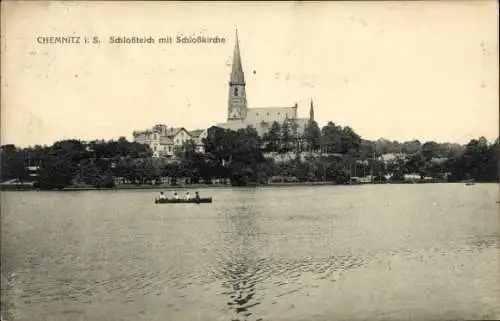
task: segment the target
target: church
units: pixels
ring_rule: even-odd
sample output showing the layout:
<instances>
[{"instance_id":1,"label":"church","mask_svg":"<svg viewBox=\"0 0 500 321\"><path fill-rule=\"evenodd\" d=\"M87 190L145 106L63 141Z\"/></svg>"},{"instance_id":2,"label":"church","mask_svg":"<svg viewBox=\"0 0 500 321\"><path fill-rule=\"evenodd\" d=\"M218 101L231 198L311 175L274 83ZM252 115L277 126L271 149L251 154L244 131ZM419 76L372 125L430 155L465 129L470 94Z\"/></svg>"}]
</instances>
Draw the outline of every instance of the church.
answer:
<instances>
[{"instance_id":1,"label":"church","mask_svg":"<svg viewBox=\"0 0 500 321\"><path fill-rule=\"evenodd\" d=\"M310 118L297 118L297 112L298 106L296 102L293 106L286 107L248 108L247 101L245 78L241 60L238 35L236 30L236 38L233 55L232 66L229 83L228 111L227 122L216 124L217 127L234 130L245 128L251 126L256 129L257 133L261 136L268 132L274 122L278 122L281 126L286 120L295 126L297 135L302 135L309 122L314 120L314 114L313 103L311 99L310 114Z\"/></svg>"}]
</instances>

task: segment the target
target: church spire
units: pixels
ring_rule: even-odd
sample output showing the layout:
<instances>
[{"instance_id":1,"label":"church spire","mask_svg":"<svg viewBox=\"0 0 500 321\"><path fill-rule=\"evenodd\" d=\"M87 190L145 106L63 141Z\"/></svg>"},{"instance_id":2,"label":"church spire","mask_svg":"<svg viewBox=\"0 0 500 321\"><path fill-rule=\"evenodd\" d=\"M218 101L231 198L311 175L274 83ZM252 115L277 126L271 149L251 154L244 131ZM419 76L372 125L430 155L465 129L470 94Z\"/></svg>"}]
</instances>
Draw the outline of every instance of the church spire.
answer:
<instances>
[{"instance_id":1,"label":"church spire","mask_svg":"<svg viewBox=\"0 0 500 321\"><path fill-rule=\"evenodd\" d=\"M311 98L310 110L309 114L310 112L310 117L309 121L312 122L314 121L314 112L313 99Z\"/></svg>"},{"instance_id":2,"label":"church spire","mask_svg":"<svg viewBox=\"0 0 500 321\"><path fill-rule=\"evenodd\" d=\"M231 75L230 80L230 85L245 85L244 73L243 70L241 60L239 45L238 32L236 28L236 40L233 55L233 59Z\"/></svg>"},{"instance_id":3,"label":"church spire","mask_svg":"<svg viewBox=\"0 0 500 321\"><path fill-rule=\"evenodd\" d=\"M238 34L236 29L236 41L234 49L232 69L230 77L229 86L228 116L228 120L235 120L240 121L245 119L247 114L247 105L244 74L242 66L241 61L239 45Z\"/></svg>"}]
</instances>

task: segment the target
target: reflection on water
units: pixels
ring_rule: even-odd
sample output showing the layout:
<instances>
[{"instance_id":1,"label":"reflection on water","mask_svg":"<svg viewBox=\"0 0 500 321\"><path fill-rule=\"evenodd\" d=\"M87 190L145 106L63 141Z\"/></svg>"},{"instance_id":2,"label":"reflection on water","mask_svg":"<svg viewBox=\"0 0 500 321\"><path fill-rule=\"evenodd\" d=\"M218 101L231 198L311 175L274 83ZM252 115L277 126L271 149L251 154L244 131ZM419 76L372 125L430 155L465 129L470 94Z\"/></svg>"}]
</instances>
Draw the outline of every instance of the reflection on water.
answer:
<instances>
[{"instance_id":1,"label":"reflection on water","mask_svg":"<svg viewBox=\"0 0 500 321\"><path fill-rule=\"evenodd\" d=\"M472 189L452 184L436 185L425 186L324 187L318 188L206 190L215 200L214 204L199 205L154 206L150 193L136 191L68 193L10 193L2 195L1 271L2 275L1 313L6 320L245 320L301 320L364 319L387 320L418 319L494 319L500 317L498 275L499 224L496 186L479 184Z\"/></svg>"},{"instance_id":2,"label":"reflection on water","mask_svg":"<svg viewBox=\"0 0 500 321\"><path fill-rule=\"evenodd\" d=\"M274 259L260 257L265 246L264 234L260 231L256 221L257 216L251 203L244 206L236 207L234 211L225 216L224 225L223 244L219 250L219 269L218 276L224 289L222 294L227 296L227 302L228 310L232 311L234 315L231 320L248 320L253 313L253 308L268 299L275 303L279 300L286 300L287 296L298 292L310 285L302 281L303 274L312 274L314 280L327 280L334 283L343 272L350 269L359 268L366 264L368 257L357 257L353 255L341 255L326 257L310 257L287 259ZM258 315L253 315L255 321L263 318Z\"/></svg>"},{"instance_id":3,"label":"reflection on water","mask_svg":"<svg viewBox=\"0 0 500 321\"><path fill-rule=\"evenodd\" d=\"M259 304L259 300L255 297L256 293L256 284L262 280L260 275L262 270L257 258L259 247L257 241L255 240L258 235L258 228L255 221L257 216L252 211L252 204L245 206L236 207L234 212L228 213L225 221L228 231L223 234L223 246L221 247L220 274L222 285L227 291L222 293L228 296L227 306L237 315L232 320L239 320L238 316L248 317L253 314L248 309Z\"/></svg>"}]
</instances>

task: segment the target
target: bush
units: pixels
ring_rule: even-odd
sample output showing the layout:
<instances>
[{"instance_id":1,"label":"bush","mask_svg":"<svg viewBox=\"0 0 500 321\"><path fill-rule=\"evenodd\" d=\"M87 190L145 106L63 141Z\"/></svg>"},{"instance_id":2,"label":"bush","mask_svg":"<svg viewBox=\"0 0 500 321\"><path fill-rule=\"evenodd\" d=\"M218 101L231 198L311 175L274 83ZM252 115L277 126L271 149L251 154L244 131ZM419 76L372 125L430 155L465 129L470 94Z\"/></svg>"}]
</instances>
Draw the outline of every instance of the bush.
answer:
<instances>
[{"instance_id":1,"label":"bush","mask_svg":"<svg viewBox=\"0 0 500 321\"><path fill-rule=\"evenodd\" d=\"M110 175L104 175L106 176L98 177L94 178L92 181L92 186L96 187L97 188L111 188L115 187L115 182L112 176Z\"/></svg>"}]
</instances>

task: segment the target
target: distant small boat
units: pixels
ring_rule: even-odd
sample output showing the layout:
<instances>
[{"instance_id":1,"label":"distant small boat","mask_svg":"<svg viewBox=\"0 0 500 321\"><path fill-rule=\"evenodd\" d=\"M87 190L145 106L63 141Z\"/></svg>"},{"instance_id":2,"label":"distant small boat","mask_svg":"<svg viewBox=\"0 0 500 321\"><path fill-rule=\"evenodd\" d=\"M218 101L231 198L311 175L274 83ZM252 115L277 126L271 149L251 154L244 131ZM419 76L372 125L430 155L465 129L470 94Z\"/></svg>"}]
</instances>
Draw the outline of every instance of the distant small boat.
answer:
<instances>
[{"instance_id":1,"label":"distant small boat","mask_svg":"<svg viewBox=\"0 0 500 321\"><path fill-rule=\"evenodd\" d=\"M475 185L475 182L472 180L470 180L466 182L465 185L468 186Z\"/></svg>"},{"instance_id":2,"label":"distant small boat","mask_svg":"<svg viewBox=\"0 0 500 321\"><path fill-rule=\"evenodd\" d=\"M178 199L155 199L155 204L159 204L178 203L192 203L196 204L205 203L212 203L212 197L205 197L207 198L202 198Z\"/></svg>"}]
</instances>

